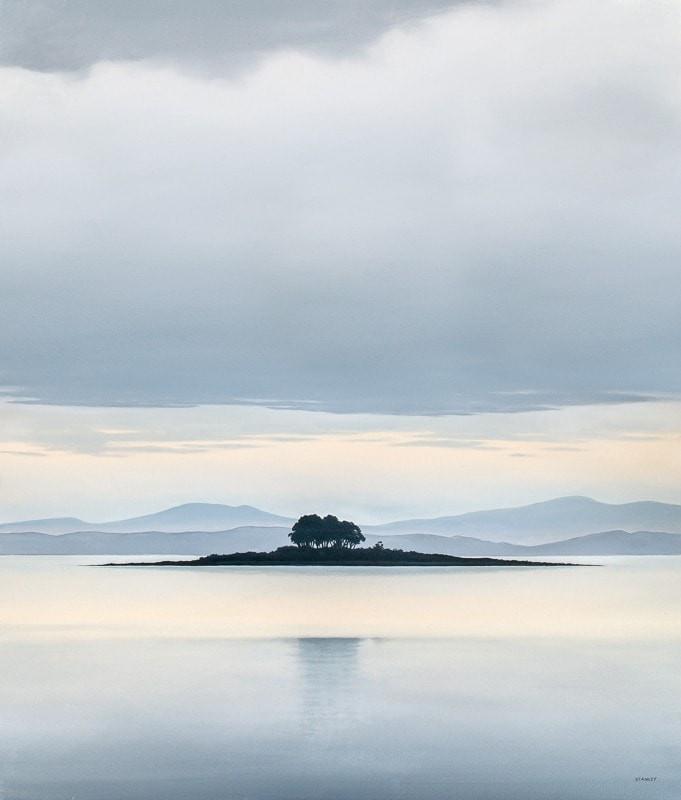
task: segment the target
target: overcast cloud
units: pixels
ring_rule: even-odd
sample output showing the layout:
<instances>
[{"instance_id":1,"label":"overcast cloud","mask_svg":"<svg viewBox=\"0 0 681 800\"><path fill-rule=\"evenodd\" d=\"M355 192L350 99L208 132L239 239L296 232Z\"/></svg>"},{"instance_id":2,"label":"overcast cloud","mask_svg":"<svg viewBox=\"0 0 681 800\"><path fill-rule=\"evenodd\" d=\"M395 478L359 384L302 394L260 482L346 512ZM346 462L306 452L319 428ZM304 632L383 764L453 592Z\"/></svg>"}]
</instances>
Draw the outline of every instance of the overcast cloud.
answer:
<instances>
[{"instance_id":1,"label":"overcast cloud","mask_svg":"<svg viewBox=\"0 0 681 800\"><path fill-rule=\"evenodd\" d=\"M455 5L463 0L323 0L160 0L0 0L0 63L44 71L79 70L103 60L149 60L172 61L210 71L244 67L273 50L304 49L340 55L354 52L394 25L417 22L424 17ZM481 5L484 0L468 0Z\"/></svg>"},{"instance_id":2,"label":"overcast cloud","mask_svg":"<svg viewBox=\"0 0 681 800\"><path fill-rule=\"evenodd\" d=\"M193 4L170 2L162 19L153 3L82 3L55 3L3 3L2 14L10 22L0 75L0 173L2 268L0 275L0 378L10 397L73 405L162 405L233 402L337 411L402 414L498 411L665 396L681 391L679 191L679 53L675 3L577 0L448 6L452 3L377 2L369 15L353 3L318 4L318 2ZM406 27L389 24L424 10L443 12ZM245 59L250 66L233 74L222 67ZM52 72L85 67L86 73Z\"/></svg>"}]
</instances>

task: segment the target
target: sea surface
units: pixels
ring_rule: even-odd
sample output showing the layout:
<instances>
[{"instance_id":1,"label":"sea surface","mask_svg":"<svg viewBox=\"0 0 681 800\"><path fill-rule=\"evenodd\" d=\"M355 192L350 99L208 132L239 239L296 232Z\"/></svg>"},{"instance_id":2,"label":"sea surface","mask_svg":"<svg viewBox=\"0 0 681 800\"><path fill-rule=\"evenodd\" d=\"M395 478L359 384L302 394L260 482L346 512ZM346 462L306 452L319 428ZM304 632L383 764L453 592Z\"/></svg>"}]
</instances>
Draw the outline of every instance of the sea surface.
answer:
<instances>
[{"instance_id":1,"label":"sea surface","mask_svg":"<svg viewBox=\"0 0 681 800\"><path fill-rule=\"evenodd\" d=\"M210 568L100 567L90 565L124 557L0 557L0 800L508 800L675 800L681 797L681 557L591 558L599 566L497 568L288 568L214 567Z\"/></svg>"}]
</instances>

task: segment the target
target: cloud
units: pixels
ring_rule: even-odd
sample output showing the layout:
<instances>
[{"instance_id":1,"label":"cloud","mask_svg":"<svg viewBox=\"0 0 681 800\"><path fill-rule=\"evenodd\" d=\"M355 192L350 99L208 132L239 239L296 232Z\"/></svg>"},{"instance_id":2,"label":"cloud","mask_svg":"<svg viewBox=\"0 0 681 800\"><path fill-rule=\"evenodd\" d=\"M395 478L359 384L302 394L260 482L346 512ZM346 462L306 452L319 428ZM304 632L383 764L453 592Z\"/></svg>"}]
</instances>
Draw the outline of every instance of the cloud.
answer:
<instances>
[{"instance_id":1,"label":"cloud","mask_svg":"<svg viewBox=\"0 0 681 800\"><path fill-rule=\"evenodd\" d=\"M5 455L24 457L45 457L46 453L38 451L12 449L6 450L0 450L0 454Z\"/></svg>"},{"instance_id":2,"label":"cloud","mask_svg":"<svg viewBox=\"0 0 681 800\"><path fill-rule=\"evenodd\" d=\"M62 0L57 4L48 0L28 0L21 3L3 3L0 39L1 63L40 71L79 70L101 61L148 60L171 61L210 71L222 71L249 64L271 51L302 48L332 54L352 53L394 25L416 20L455 5L457 0L354 0L211 0L146 0L142 3L131 0Z\"/></svg>"},{"instance_id":3,"label":"cloud","mask_svg":"<svg viewBox=\"0 0 681 800\"><path fill-rule=\"evenodd\" d=\"M323 59L294 41L233 80L150 63L100 63L80 77L7 68L0 76L2 238L3 248L0 379L10 396L43 404L125 406L173 406L226 403L349 413L460 415L627 402L680 392L678 173L678 51L670 4L552 0L539 4L463 5L410 28L392 29L360 54L341 59ZM82 29L88 43L117 42L96 14ZM59 66L54 54L41 66L24 45L9 61L42 70ZM75 67L103 57L96 47L84 58L74 46ZM284 23L274 5L263 8L274 26ZM34 6L38 31L46 5ZM147 43L139 53L162 56ZM300 5L312 15L320 4Z\"/></svg>"},{"instance_id":4,"label":"cloud","mask_svg":"<svg viewBox=\"0 0 681 800\"><path fill-rule=\"evenodd\" d=\"M420 434L411 439L393 443L393 446L400 447L437 448L459 449L466 450L495 450L499 448L493 444L484 441L464 439L459 439L451 437L440 437L424 434Z\"/></svg>"},{"instance_id":5,"label":"cloud","mask_svg":"<svg viewBox=\"0 0 681 800\"><path fill-rule=\"evenodd\" d=\"M555 452L567 452L565 453L574 452L584 452L587 448L583 447L567 445L556 445L554 446L546 446L544 449L548 451Z\"/></svg>"},{"instance_id":6,"label":"cloud","mask_svg":"<svg viewBox=\"0 0 681 800\"><path fill-rule=\"evenodd\" d=\"M123 442L109 445L101 451L103 455L111 455L122 456L133 453L142 453L155 454L162 453L174 455L193 454L205 452L214 452L224 450L238 450L255 448L259 446L251 442L234 441L230 442L190 442L181 441L166 444Z\"/></svg>"},{"instance_id":7,"label":"cloud","mask_svg":"<svg viewBox=\"0 0 681 800\"><path fill-rule=\"evenodd\" d=\"M614 503L649 498L678 503L681 472L679 429L681 402L607 406L573 406L552 412L428 417L327 414L323 412L269 410L261 407L131 408L100 408L6 404L0 405L0 482L5 520L74 515L89 519L121 518L189 501L247 503L294 516L310 508L337 509L339 514L368 521L443 515L482 508L510 506L567 494L588 494ZM480 441L485 447L416 446L395 447L399 441ZM534 454L534 458L508 458L515 453ZM15 457L17 450L44 457Z\"/></svg>"}]
</instances>

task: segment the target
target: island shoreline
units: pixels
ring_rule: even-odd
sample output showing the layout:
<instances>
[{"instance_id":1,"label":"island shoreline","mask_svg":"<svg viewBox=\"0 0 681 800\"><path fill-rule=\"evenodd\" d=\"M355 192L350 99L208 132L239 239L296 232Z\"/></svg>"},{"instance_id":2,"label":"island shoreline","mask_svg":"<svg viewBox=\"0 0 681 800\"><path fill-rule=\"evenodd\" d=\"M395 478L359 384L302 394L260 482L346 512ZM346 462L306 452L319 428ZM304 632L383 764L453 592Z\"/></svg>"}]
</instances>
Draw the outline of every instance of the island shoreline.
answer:
<instances>
[{"instance_id":1,"label":"island shoreline","mask_svg":"<svg viewBox=\"0 0 681 800\"><path fill-rule=\"evenodd\" d=\"M237 566L276 567L281 566L312 567L496 567L518 566L529 567L585 566L568 562L553 562L506 559L486 557L472 558L433 553L427 554L411 551L394 550L386 548L364 548L335 551L328 549L319 550L283 547L274 551L225 554L213 554L189 560L165 560L150 562L112 562L96 566L157 566L190 567Z\"/></svg>"}]
</instances>

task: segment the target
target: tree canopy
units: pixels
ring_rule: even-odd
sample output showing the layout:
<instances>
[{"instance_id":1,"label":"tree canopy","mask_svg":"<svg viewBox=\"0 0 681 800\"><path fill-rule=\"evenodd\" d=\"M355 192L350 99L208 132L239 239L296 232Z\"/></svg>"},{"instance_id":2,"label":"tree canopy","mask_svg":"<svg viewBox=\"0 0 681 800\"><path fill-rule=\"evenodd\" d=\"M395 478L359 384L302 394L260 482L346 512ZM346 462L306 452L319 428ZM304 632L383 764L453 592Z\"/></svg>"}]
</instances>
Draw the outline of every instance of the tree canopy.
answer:
<instances>
[{"instance_id":1,"label":"tree canopy","mask_svg":"<svg viewBox=\"0 0 681 800\"><path fill-rule=\"evenodd\" d=\"M365 540L360 527L351 521L339 520L336 516L328 515L323 518L317 514L302 515L293 526L289 536L292 542L299 547L330 548L353 548Z\"/></svg>"}]
</instances>

